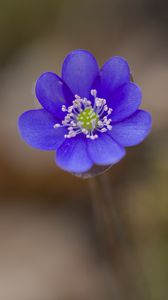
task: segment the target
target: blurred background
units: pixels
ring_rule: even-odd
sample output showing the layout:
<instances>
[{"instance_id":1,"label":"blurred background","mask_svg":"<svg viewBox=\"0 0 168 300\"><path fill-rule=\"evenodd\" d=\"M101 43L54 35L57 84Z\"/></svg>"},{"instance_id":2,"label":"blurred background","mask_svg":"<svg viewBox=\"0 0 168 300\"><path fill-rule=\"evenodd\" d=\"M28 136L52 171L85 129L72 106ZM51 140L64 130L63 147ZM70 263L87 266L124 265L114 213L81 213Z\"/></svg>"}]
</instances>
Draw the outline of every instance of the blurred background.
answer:
<instances>
[{"instance_id":1,"label":"blurred background","mask_svg":"<svg viewBox=\"0 0 168 300\"><path fill-rule=\"evenodd\" d=\"M68 52L74 49L83 48L93 52L101 66L110 56L121 55L128 60L135 80L143 89L143 107L153 114L153 131L143 144L129 149L126 157L109 171L110 183L113 193L112 198L123 221L125 230L129 233L136 249L149 292L152 300L168 300L168 156L168 141L167 137L168 127L168 95L167 91L168 81L168 8L166 0L49 0L0 0L0 118L1 122L0 131L1 139L0 164L0 300L82 300L117 299L115 281L101 245L101 239L97 232L93 216L90 192L86 181L59 170L54 163L54 153L44 152L29 148L20 138L17 129L17 118L23 111L39 106L34 94L35 81L42 72L53 71L60 74L62 61Z\"/></svg>"}]
</instances>

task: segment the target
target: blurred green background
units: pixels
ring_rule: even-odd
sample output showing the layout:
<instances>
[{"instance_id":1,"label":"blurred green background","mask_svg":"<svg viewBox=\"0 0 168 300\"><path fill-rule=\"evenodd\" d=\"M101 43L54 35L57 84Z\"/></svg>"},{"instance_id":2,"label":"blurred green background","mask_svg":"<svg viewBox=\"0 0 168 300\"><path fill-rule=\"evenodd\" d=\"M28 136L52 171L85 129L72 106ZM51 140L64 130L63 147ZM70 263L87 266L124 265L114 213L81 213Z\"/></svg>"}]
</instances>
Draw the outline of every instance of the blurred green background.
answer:
<instances>
[{"instance_id":1,"label":"blurred green background","mask_svg":"<svg viewBox=\"0 0 168 300\"><path fill-rule=\"evenodd\" d=\"M166 0L68 0L0 0L0 128L1 140L0 163L0 270L0 299L7 300L77 300L112 299L114 294L113 281L108 265L100 248L93 220L91 201L87 182L64 172L54 165L54 153L42 152L30 148L20 139L17 129L17 118L23 111L39 106L34 94L35 81L42 72L49 71L60 73L62 61L68 52L74 49L83 48L93 52L101 66L110 56L121 55L128 60L135 80L143 89L143 107L153 114L153 128L151 134L143 144L129 149L126 157L109 171L110 181L113 191L113 198L124 221L125 226L134 241L150 292L152 300L166 300L168 296L168 141L168 98L167 94L168 78L168 8Z\"/></svg>"}]
</instances>

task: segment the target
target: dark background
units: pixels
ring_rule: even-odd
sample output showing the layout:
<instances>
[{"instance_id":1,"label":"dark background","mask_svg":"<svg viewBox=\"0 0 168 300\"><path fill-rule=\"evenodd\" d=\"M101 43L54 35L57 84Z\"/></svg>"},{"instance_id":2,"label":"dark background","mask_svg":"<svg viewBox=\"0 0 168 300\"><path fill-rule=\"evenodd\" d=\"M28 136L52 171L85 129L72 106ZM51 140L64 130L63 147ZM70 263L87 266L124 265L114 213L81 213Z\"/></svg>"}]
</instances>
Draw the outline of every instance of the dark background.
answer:
<instances>
[{"instance_id":1,"label":"dark background","mask_svg":"<svg viewBox=\"0 0 168 300\"><path fill-rule=\"evenodd\" d=\"M1 140L0 165L0 299L7 300L66 300L77 299L86 300L112 299L113 282L111 274L100 247L93 220L90 194L87 181L75 177L57 168L54 162L54 153L44 152L29 148L20 138L17 129L17 118L23 111L39 106L34 94L34 83L42 72L49 71L60 73L62 61L68 52L74 49L83 48L93 52L101 66L110 56L120 55L126 58L130 64L134 79L143 89L143 108L150 111L153 117L153 128L149 137L140 145L129 149L126 157L109 171L110 181L113 192L113 198L136 245L143 271L153 300L166 300L168 296L167 280L168 274L168 143L167 135L168 119L168 12L167 1L147 0L68 0L47 0L0 0L0 128Z\"/></svg>"}]
</instances>

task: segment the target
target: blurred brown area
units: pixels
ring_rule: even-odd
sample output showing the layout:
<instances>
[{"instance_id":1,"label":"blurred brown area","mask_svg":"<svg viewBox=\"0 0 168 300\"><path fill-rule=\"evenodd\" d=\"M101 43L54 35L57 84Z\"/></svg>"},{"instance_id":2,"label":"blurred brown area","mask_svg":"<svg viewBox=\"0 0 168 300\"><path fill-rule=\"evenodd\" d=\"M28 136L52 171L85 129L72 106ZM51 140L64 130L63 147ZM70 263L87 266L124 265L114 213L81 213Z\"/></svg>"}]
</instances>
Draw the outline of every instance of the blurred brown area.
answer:
<instances>
[{"instance_id":1,"label":"blurred brown area","mask_svg":"<svg viewBox=\"0 0 168 300\"><path fill-rule=\"evenodd\" d=\"M17 119L22 112L39 105L34 94L34 85L37 78L42 72L49 71L60 73L62 61L67 53L73 49L84 48L94 53L100 64L113 55L121 55L129 61L135 81L140 85L143 91L143 107L151 112L153 117L153 129L147 140L139 146L129 149L126 157L109 171L110 180L113 191L112 200L116 202L125 224L135 243L151 295L152 300L166 300L168 296L167 280L168 276L168 154L168 141L167 137L168 125L167 119L168 109L167 93L168 75L168 32L167 1L149 0L89 0L57 0L1 0L0 19L0 116L1 124L0 128L1 140L0 163L0 239L1 246L0 255L0 300L36 300L40 299L77 300L111 299L115 294L115 281L111 274L101 251L93 220L91 201L87 182L64 172L56 167L54 160L54 153L42 152L30 148L20 139L17 128Z\"/></svg>"}]
</instances>

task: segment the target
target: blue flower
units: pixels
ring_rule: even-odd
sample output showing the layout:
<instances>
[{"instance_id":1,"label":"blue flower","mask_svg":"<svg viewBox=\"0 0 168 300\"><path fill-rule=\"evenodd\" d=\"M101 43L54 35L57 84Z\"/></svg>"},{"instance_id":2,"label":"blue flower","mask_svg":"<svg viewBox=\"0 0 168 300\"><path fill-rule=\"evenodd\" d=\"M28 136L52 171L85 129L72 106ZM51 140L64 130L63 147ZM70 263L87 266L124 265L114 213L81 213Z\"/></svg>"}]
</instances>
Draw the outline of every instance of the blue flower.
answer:
<instances>
[{"instance_id":1,"label":"blue flower","mask_svg":"<svg viewBox=\"0 0 168 300\"><path fill-rule=\"evenodd\" d=\"M93 55L87 51L83 50L74 50L65 59L62 68L62 78L51 72L47 72L41 75L36 83L36 95L43 108L34 110L27 111L20 116L19 121L19 131L24 141L33 147L42 150L56 150L56 164L61 168L67 171L77 173L84 173L91 169L93 165L104 166L112 165L120 161L126 153L125 147L133 146L138 144L143 141L148 134L151 128L151 117L148 112L139 109L142 95L140 89L135 83L131 82L130 68L126 60L121 57L117 56L110 58L103 66L100 70L96 61Z\"/></svg>"}]
</instances>

